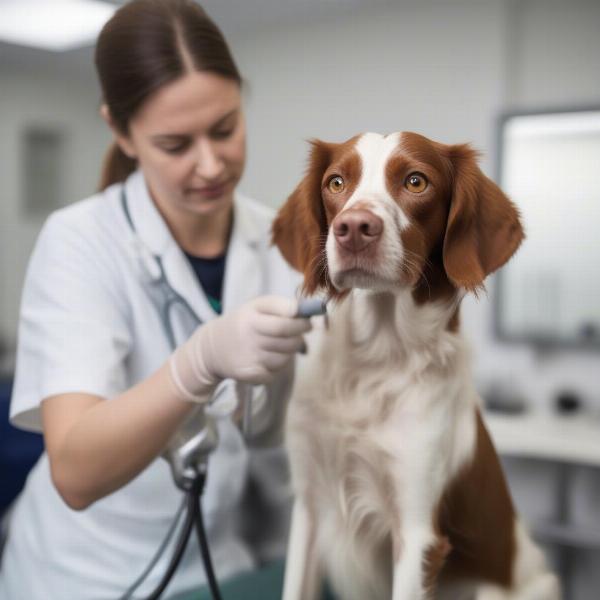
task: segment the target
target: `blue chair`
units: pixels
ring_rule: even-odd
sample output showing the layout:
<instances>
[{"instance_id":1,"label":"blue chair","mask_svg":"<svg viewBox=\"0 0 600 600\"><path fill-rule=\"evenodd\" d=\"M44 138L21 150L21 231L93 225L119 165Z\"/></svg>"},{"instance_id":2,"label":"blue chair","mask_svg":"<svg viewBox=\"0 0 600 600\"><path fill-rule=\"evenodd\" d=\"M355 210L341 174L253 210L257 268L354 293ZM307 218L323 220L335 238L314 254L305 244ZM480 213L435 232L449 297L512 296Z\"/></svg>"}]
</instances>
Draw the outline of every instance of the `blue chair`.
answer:
<instances>
[{"instance_id":1,"label":"blue chair","mask_svg":"<svg viewBox=\"0 0 600 600\"><path fill-rule=\"evenodd\" d=\"M9 408L12 385L12 379L0 379L0 483L0 518L24 486L27 475L43 451L43 436L39 434L26 432L15 428L9 424Z\"/></svg>"}]
</instances>

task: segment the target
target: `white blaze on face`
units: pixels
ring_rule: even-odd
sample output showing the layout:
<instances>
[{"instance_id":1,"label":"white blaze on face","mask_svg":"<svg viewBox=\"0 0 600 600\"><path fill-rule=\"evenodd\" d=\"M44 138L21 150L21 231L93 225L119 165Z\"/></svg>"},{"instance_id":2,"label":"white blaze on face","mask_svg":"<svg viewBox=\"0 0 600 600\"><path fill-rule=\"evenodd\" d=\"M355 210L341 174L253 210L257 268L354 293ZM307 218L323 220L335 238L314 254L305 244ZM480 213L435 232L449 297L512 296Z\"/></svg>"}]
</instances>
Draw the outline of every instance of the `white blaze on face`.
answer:
<instances>
[{"instance_id":1,"label":"white blaze on face","mask_svg":"<svg viewBox=\"0 0 600 600\"><path fill-rule=\"evenodd\" d=\"M344 207L345 211L358 205L362 208L366 208L382 219L384 225L382 237L378 242L377 261L363 262L357 255L357 264L351 266L360 268L363 274L344 276L343 271L349 268L340 258L332 227L329 228L326 250L330 276L335 286L341 288L358 287L385 290L395 287L398 283L398 279L403 253L400 231L409 225L409 221L387 189L386 180L386 168L388 161L398 148L401 134L395 133L385 136L375 133L365 133L357 140L355 148L361 162L361 177L356 188Z\"/></svg>"}]
</instances>

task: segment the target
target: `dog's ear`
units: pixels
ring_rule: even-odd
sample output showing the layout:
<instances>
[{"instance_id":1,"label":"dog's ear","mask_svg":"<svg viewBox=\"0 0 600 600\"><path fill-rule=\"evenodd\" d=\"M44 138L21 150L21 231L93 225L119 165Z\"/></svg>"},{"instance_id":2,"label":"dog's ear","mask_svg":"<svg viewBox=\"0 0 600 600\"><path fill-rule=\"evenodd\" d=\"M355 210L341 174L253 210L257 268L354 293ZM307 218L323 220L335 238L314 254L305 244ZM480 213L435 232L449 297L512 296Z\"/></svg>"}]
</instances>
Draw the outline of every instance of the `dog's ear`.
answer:
<instances>
[{"instance_id":1,"label":"dog's ear","mask_svg":"<svg viewBox=\"0 0 600 600\"><path fill-rule=\"evenodd\" d=\"M322 177L331 159L331 145L317 140L312 140L309 164L305 177L280 209L272 227L272 241L280 250L285 259L297 270L304 274L304 292L310 295L321 287L328 287L325 264L325 246L327 234L327 221L321 193Z\"/></svg>"},{"instance_id":2,"label":"dog's ear","mask_svg":"<svg viewBox=\"0 0 600 600\"><path fill-rule=\"evenodd\" d=\"M452 195L443 248L443 260L446 273L451 282L456 286L474 292L483 287L484 278L508 261L518 248L524 237L518 210L497 185L484 175L477 164L477 154L467 143L448 147L447 152L453 175Z\"/></svg>"}]
</instances>

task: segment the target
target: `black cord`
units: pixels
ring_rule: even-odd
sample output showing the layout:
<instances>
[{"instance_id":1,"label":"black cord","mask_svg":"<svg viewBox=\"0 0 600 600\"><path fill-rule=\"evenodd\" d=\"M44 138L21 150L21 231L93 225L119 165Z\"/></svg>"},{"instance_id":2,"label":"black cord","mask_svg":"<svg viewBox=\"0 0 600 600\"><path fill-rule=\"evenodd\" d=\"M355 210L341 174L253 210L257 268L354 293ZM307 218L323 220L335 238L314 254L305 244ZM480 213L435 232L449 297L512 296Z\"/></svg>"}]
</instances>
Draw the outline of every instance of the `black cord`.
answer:
<instances>
[{"instance_id":1,"label":"black cord","mask_svg":"<svg viewBox=\"0 0 600 600\"><path fill-rule=\"evenodd\" d=\"M200 496L197 496L195 501L196 503L196 515L195 522L197 535L205 568L205 571L213 600L222 600L222 599L213 567L205 530L203 519L203 513L200 501Z\"/></svg>"},{"instance_id":2,"label":"black cord","mask_svg":"<svg viewBox=\"0 0 600 600\"><path fill-rule=\"evenodd\" d=\"M184 523L178 539L176 549L173 555L168 568L158 586L146 600L158 600L172 578L180 562L190 537L192 529L195 525L209 587L213 600L222 600L213 567L206 535L201 504L201 497L206 477L204 473L199 473L190 489L186 490L186 514Z\"/></svg>"},{"instance_id":3,"label":"black cord","mask_svg":"<svg viewBox=\"0 0 600 600\"><path fill-rule=\"evenodd\" d=\"M174 519L166 536L152 559L144 571L140 575L138 578L118 600L132 600L134 593L148 576L163 555L165 550L181 524L187 499L184 494L181 502Z\"/></svg>"},{"instance_id":4,"label":"black cord","mask_svg":"<svg viewBox=\"0 0 600 600\"><path fill-rule=\"evenodd\" d=\"M196 516L197 506L197 501L195 491L188 491L186 495L187 509L184 523L178 539L176 548L167 570L158 586L146 600L158 600L172 578L180 562L190 537Z\"/></svg>"}]
</instances>

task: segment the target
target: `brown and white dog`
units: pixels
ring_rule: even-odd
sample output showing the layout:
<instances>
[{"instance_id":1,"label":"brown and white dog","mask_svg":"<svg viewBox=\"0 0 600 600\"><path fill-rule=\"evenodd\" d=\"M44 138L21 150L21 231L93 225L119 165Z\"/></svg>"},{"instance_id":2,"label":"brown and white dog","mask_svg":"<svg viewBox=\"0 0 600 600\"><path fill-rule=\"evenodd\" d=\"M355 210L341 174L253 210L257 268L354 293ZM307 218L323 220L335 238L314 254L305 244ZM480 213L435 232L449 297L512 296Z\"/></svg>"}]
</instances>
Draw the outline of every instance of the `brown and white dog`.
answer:
<instances>
[{"instance_id":1,"label":"brown and white dog","mask_svg":"<svg viewBox=\"0 0 600 600\"><path fill-rule=\"evenodd\" d=\"M341 144L314 142L307 175L283 206L273 226L273 239L291 265L304 273L306 293L322 291L335 300L329 327L316 347L311 347L303 377L298 379L288 410L286 433L295 497L283 600L317 600L322 576L327 576L340 600L422 600L426 598L494 600L559 600L559 581L548 571L542 555L517 518L498 459L483 422L470 372L468 348L459 331L459 305L465 293L482 290L485 277L507 262L524 237L516 206L478 169L475 152L467 145L442 145L413 133L376 134L366 133Z\"/></svg>"}]
</instances>

